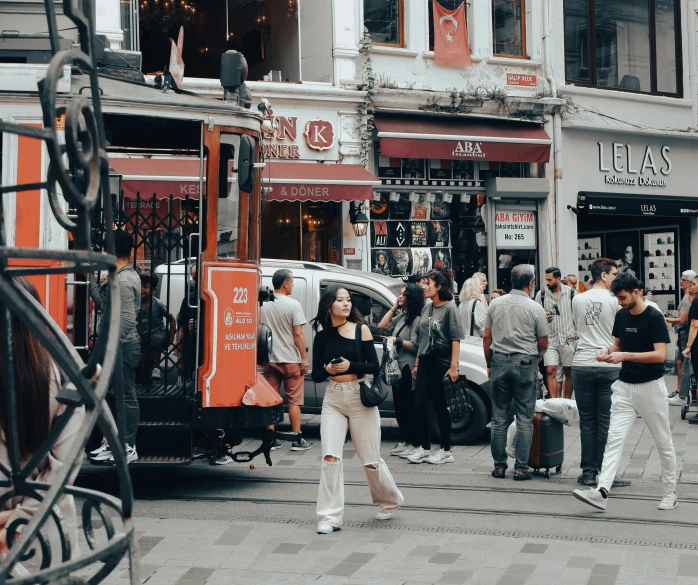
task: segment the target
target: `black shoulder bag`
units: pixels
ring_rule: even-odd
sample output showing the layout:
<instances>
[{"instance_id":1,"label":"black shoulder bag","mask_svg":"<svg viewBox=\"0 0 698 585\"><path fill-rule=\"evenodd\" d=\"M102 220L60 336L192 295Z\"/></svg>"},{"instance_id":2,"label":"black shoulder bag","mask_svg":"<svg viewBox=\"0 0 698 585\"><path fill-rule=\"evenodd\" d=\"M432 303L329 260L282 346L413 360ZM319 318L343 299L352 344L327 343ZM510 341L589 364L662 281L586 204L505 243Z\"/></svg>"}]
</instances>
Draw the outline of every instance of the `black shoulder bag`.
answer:
<instances>
[{"instance_id":1,"label":"black shoulder bag","mask_svg":"<svg viewBox=\"0 0 698 585\"><path fill-rule=\"evenodd\" d=\"M387 398L388 392L380 383L380 379L383 367L383 359L378 373L374 375L371 387L364 383L360 383L360 396L362 404L367 407L377 407ZM362 327L359 323L355 330L355 338L357 357L357 361L363 361L362 342Z\"/></svg>"},{"instance_id":2,"label":"black shoulder bag","mask_svg":"<svg viewBox=\"0 0 698 585\"><path fill-rule=\"evenodd\" d=\"M474 325L475 313L476 303L481 301L478 300L480 299L475 299L472 304L471 309L471 316L470 331L469 335L472 337L474 334Z\"/></svg>"}]
</instances>

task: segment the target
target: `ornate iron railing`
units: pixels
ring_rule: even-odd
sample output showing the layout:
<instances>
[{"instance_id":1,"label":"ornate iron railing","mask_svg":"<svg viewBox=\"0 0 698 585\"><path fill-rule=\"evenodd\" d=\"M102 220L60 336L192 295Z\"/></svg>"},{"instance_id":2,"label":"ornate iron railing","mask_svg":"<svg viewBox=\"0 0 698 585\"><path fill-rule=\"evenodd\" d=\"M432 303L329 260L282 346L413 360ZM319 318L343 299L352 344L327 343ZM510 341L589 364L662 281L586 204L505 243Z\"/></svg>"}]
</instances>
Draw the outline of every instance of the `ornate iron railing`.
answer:
<instances>
[{"instance_id":1,"label":"ornate iron railing","mask_svg":"<svg viewBox=\"0 0 698 585\"><path fill-rule=\"evenodd\" d=\"M79 33L80 47L61 52L54 0L44 0L53 55L45 78L37 84L43 117L43 128L0 122L0 131L43 140L49 155L48 179L40 183L0 186L0 198L40 189L45 192L56 222L72 235L73 249L49 250L8 246L6 218L0 204L0 341L5 415L2 426L8 461L0 461L0 510L9 510L20 498L29 497L40 503L29 519L18 518L6 526L8 550L0 563L0 583L32 584L37 583L98 584L127 556L130 562L131 584L140 583L132 513L133 497L124 452L114 420L105 400L119 345L119 293L116 279L111 205L108 179L109 169L96 61L93 3L63 0L63 14L75 24ZM15 385L11 314L17 314L48 351L63 373L65 381L57 397L67 408L54 423L46 440L29 461L21 461L19 442L17 395L24 390ZM101 330L87 364L46 310L12 278L18 276L88 273L108 270L110 298L102 319ZM81 464L84 450L95 425L99 425L114 455L121 500L98 492L71 486L70 481ZM84 422L51 485L31 481L32 474L46 459L69 420L84 405L86 412ZM68 494L82 500L82 530L89 549L73 559L73 544L56 505ZM67 96L65 107L57 107L57 85L66 65L77 66L90 78L90 96ZM91 251L90 212L99 204L106 214L105 253ZM55 120L65 115L65 141L60 140ZM58 550L45 531L48 526L60 535ZM105 534L96 537L97 517ZM102 371L96 382L91 381L100 364ZM32 573L23 563L39 567ZM63 210L67 207L77 211L69 215Z\"/></svg>"}]
</instances>

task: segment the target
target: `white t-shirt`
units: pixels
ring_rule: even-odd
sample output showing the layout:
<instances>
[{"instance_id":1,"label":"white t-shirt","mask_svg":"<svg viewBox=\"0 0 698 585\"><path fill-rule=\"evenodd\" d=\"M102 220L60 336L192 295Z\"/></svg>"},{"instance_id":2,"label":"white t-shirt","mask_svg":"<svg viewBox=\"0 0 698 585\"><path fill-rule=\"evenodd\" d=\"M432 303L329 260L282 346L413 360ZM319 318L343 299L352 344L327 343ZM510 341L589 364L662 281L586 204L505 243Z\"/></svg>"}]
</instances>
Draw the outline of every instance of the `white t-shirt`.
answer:
<instances>
[{"instance_id":1,"label":"white t-shirt","mask_svg":"<svg viewBox=\"0 0 698 585\"><path fill-rule=\"evenodd\" d=\"M621 308L615 296L607 289L593 288L583 293L576 294L572 302L573 319L579 338L574 359L573 366L590 367L607 367L620 368L622 364L610 364L596 361L596 356L599 350L610 347L614 344L615 340L612 334L616 313Z\"/></svg>"},{"instance_id":2,"label":"white t-shirt","mask_svg":"<svg viewBox=\"0 0 698 585\"><path fill-rule=\"evenodd\" d=\"M270 362L280 364L289 363L294 364L302 362L299 350L295 345L294 326L303 325L307 322L300 303L294 299L279 293L275 293L275 300L271 302L264 302L261 311L261 321L271 328L273 338L272 351Z\"/></svg>"}]
</instances>

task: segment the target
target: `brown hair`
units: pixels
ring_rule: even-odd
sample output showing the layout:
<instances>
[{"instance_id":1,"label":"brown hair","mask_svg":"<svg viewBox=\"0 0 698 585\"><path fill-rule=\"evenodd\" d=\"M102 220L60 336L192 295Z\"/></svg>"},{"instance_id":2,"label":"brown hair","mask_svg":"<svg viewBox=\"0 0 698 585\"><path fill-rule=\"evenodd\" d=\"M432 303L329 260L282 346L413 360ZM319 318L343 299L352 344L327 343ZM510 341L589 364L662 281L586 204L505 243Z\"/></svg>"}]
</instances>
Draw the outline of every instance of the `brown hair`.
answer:
<instances>
[{"instance_id":1,"label":"brown hair","mask_svg":"<svg viewBox=\"0 0 698 585\"><path fill-rule=\"evenodd\" d=\"M427 278L433 281L436 285L441 287L437 293L440 300L449 301L453 299L452 287L453 283L453 272L449 270L439 271L441 270L432 270L427 274Z\"/></svg>"},{"instance_id":2,"label":"brown hair","mask_svg":"<svg viewBox=\"0 0 698 585\"><path fill-rule=\"evenodd\" d=\"M12 342L17 413L17 424L19 436L19 448L22 459L25 460L37 452L50 432L50 390L53 374L52 369L54 363L46 349L32 333L20 315L13 312L11 316ZM4 373L4 357L0 352L0 418L0 426L5 434L5 443L7 439L5 429L6 422L5 401L6 381ZM23 277L14 277L14 282L25 290L39 302L39 294L29 280Z\"/></svg>"},{"instance_id":3,"label":"brown hair","mask_svg":"<svg viewBox=\"0 0 698 585\"><path fill-rule=\"evenodd\" d=\"M591 277L592 283L597 283L602 279L602 274L606 273L610 273L612 268L617 268L616 262L608 258L598 258L592 263L590 267Z\"/></svg>"}]
</instances>

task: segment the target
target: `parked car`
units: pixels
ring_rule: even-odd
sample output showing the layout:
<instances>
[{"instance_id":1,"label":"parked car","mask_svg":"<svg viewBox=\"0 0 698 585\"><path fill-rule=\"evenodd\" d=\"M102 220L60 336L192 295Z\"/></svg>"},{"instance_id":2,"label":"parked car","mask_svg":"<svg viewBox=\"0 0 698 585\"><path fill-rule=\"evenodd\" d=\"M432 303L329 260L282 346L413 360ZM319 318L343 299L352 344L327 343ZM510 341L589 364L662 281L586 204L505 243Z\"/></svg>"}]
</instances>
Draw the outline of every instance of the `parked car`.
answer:
<instances>
[{"instance_id":1,"label":"parked car","mask_svg":"<svg viewBox=\"0 0 698 585\"><path fill-rule=\"evenodd\" d=\"M386 312L393 306L404 284L402 281L381 275L348 269L332 264L299 261L262 259L262 285L272 289L272 273L281 268L292 270L294 277L294 288L292 297L300 302L308 321L315 317L321 289L329 284L340 284L351 292L360 311L369 325L377 326ZM452 437L455 444L468 444L479 440L491 418L491 393L481 340L477 337L461 341L459 372L467 381L473 411L470 416L454 422ZM169 304L174 314L178 309L184 294L184 280L185 260L159 266L155 271L160 277L159 298L164 301L169 298ZM305 381L305 413L319 414L326 390L327 382L315 383L307 373ZM395 417L394 404L391 391L380 408L381 417ZM313 333L309 322L305 327L308 358L312 364L312 351ZM433 435L438 437L438 423L432 408L430 419ZM378 356L382 354L382 339L377 335L376 340Z\"/></svg>"}]
</instances>

